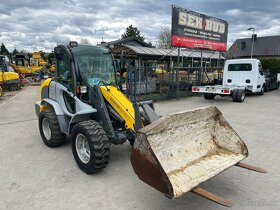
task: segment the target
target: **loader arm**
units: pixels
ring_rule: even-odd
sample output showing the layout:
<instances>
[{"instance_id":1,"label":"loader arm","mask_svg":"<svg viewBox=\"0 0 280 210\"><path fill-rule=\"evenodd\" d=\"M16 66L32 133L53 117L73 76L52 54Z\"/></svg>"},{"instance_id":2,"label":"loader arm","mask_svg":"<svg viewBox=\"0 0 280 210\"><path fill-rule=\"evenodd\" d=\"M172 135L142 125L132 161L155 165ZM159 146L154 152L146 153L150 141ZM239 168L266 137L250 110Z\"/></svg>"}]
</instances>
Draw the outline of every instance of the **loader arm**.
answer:
<instances>
[{"instance_id":1,"label":"loader arm","mask_svg":"<svg viewBox=\"0 0 280 210\"><path fill-rule=\"evenodd\" d=\"M120 90L113 86L100 86L101 91L103 96L113 108L121 117L125 122L125 127L126 129L130 129L133 131L135 131L135 115L133 105Z\"/></svg>"}]
</instances>

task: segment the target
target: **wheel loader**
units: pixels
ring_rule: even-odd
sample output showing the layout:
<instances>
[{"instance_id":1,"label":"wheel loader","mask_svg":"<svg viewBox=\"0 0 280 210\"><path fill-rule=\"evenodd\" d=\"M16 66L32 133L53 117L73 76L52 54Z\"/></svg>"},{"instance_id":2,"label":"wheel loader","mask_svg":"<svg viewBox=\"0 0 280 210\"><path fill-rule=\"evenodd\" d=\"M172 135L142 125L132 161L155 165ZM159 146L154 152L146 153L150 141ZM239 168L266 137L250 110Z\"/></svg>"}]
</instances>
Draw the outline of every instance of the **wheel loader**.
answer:
<instances>
[{"instance_id":1,"label":"wheel loader","mask_svg":"<svg viewBox=\"0 0 280 210\"><path fill-rule=\"evenodd\" d=\"M232 206L231 202L203 189L199 185L233 166L237 166L264 173L263 169L239 162L248 157L248 151L245 144L223 117L221 112L214 106L175 113L162 117L155 112L152 101L132 102L118 89L117 72L114 59L109 49L100 46L80 45L76 42L71 42L67 45L60 45L54 48L56 63L56 69L54 78L45 80L41 85L41 100L35 103L36 113L38 117L40 134L44 143L49 147L55 147L65 143L67 137L69 137L74 158L80 169L89 174L97 172L103 169L108 165L110 158L110 145L124 144L127 140L133 145L130 159L135 172L141 180L171 198L177 198L188 192L192 192L226 206ZM124 63L125 55L120 63Z\"/></svg>"}]
</instances>

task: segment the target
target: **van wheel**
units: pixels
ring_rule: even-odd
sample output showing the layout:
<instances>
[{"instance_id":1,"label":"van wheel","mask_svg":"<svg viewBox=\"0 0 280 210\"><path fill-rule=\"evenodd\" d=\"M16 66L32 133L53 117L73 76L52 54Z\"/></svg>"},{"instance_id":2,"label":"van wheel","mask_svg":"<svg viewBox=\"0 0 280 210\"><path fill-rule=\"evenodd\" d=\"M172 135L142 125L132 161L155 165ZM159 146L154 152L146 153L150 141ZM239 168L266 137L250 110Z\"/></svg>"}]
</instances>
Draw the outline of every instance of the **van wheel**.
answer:
<instances>
[{"instance_id":1,"label":"van wheel","mask_svg":"<svg viewBox=\"0 0 280 210\"><path fill-rule=\"evenodd\" d=\"M42 139L46 146L51 147L55 147L65 143L66 139L66 135L63 133L61 131L57 117L54 110L45 110L39 113L39 128L41 136Z\"/></svg>"},{"instance_id":2,"label":"van wheel","mask_svg":"<svg viewBox=\"0 0 280 210\"><path fill-rule=\"evenodd\" d=\"M71 141L72 151L77 164L82 171L89 174L97 172L103 169L108 165L110 157L110 146L108 138L104 130L101 125L97 122L93 120L89 120L83 122L77 123L73 128L71 134Z\"/></svg>"},{"instance_id":3,"label":"van wheel","mask_svg":"<svg viewBox=\"0 0 280 210\"><path fill-rule=\"evenodd\" d=\"M245 98L245 90L241 89L238 89L236 96L236 102L243 102Z\"/></svg>"},{"instance_id":4,"label":"van wheel","mask_svg":"<svg viewBox=\"0 0 280 210\"><path fill-rule=\"evenodd\" d=\"M265 85L263 85L260 92L259 91L259 95L264 95L265 89Z\"/></svg>"},{"instance_id":5,"label":"van wheel","mask_svg":"<svg viewBox=\"0 0 280 210\"><path fill-rule=\"evenodd\" d=\"M268 82L267 85L264 85L264 92L267 92L271 89L268 88L270 85Z\"/></svg>"},{"instance_id":6,"label":"van wheel","mask_svg":"<svg viewBox=\"0 0 280 210\"><path fill-rule=\"evenodd\" d=\"M208 100L213 100L215 98L215 94L213 94L205 93L204 96L205 99Z\"/></svg>"},{"instance_id":7,"label":"van wheel","mask_svg":"<svg viewBox=\"0 0 280 210\"><path fill-rule=\"evenodd\" d=\"M238 89L234 89L233 91L232 89L232 95L231 93L233 101L233 102L237 102L237 97Z\"/></svg>"}]
</instances>

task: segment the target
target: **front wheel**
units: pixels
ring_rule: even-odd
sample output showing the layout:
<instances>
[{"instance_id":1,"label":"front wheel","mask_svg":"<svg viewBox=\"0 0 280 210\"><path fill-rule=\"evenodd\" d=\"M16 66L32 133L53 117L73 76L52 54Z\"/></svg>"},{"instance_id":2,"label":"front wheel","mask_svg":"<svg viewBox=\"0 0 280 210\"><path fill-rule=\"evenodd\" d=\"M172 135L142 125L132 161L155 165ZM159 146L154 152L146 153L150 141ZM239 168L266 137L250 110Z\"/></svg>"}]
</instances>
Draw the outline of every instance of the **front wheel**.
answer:
<instances>
[{"instance_id":1,"label":"front wheel","mask_svg":"<svg viewBox=\"0 0 280 210\"><path fill-rule=\"evenodd\" d=\"M108 138L104 130L101 125L97 122L93 120L88 120L90 121L86 121L78 123L73 127L71 134L71 141L72 151L76 162L80 169L86 173L91 174L99 171L103 169L108 165L110 157L110 146Z\"/></svg>"},{"instance_id":2,"label":"front wheel","mask_svg":"<svg viewBox=\"0 0 280 210\"><path fill-rule=\"evenodd\" d=\"M265 89L265 85L263 85L260 92L259 91L259 95L264 95Z\"/></svg>"}]
</instances>

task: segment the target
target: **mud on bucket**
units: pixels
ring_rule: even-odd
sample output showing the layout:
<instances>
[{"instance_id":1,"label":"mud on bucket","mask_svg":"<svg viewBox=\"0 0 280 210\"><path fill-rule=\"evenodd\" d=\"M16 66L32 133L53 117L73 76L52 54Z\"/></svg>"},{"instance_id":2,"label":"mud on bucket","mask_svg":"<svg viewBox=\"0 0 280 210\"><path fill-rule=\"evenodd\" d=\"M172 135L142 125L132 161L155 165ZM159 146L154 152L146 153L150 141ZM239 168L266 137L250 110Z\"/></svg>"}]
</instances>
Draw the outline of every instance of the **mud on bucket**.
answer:
<instances>
[{"instance_id":1,"label":"mud on bucket","mask_svg":"<svg viewBox=\"0 0 280 210\"><path fill-rule=\"evenodd\" d=\"M176 113L163 117L138 131L136 139L131 155L131 162L135 172L141 180L163 193L170 198L176 198L193 189L203 182L215 176L239 162L248 156L247 147L238 135L223 117L221 112L214 106Z\"/></svg>"}]
</instances>

